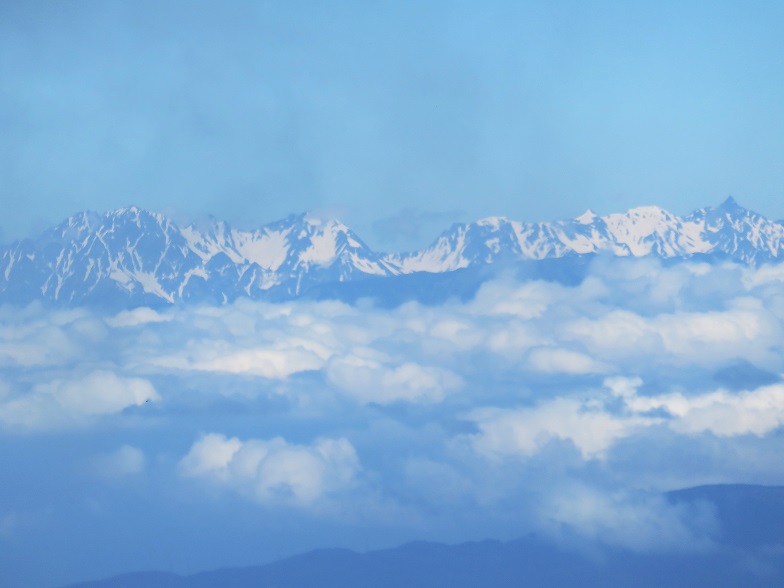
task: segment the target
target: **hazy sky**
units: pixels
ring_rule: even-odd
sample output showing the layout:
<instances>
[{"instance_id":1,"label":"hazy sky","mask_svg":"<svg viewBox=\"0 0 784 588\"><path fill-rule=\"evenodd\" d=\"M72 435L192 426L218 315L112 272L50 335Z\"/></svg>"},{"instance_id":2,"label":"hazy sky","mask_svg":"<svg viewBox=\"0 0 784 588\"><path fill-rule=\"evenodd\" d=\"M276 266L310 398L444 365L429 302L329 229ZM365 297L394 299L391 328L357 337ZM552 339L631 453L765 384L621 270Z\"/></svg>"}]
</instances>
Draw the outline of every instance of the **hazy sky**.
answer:
<instances>
[{"instance_id":1,"label":"hazy sky","mask_svg":"<svg viewBox=\"0 0 784 588\"><path fill-rule=\"evenodd\" d=\"M589 206L602 214L653 203L679 214L735 196L742 204L774 218L784 218L784 36L784 6L779 2L683 2L535 1L324 2L76 1L0 1L0 226L3 241L32 234L83 208L103 211L131 204L166 212L182 221L210 213L232 222L255 226L304 209L339 217L373 245L395 247L406 239L428 241L451 222L498 214L530 221L576 216Z\"/></svg>"}]
</instances>

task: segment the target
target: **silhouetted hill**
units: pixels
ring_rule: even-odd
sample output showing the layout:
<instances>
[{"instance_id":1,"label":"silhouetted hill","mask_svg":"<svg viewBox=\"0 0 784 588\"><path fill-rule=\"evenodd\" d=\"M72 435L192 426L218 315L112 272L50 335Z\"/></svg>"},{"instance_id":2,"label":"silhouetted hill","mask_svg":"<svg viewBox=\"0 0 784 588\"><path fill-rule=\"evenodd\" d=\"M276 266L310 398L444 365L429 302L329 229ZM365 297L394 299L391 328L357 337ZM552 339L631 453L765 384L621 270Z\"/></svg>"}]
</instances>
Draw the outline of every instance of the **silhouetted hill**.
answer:
<instances>
[{"instance_id":1,"label":"silhouetted hill","mask_svg":"<svg viewBox=\"0 0 784 588\"><path fill-rule=\"evenodd\" d=\"M463 588L604 588L608 587L651 588L737 588L778 587L784 585L784 514L784 488L737 485L699 487L668 493L668 499L677 502L703 501L713 504L723 529L719 546L709 552L641 553L619 548L586 544L575 550L564 549L534 535L507 542L487 541L448 545L424 542L409 543L396 548L359 554L348 550L332 549L317 550L262 566L216 570L188 576L149 573L129 574L105 580L76 584L69 588L433 588L438 587Z\"/></svg>"}]
</instances>

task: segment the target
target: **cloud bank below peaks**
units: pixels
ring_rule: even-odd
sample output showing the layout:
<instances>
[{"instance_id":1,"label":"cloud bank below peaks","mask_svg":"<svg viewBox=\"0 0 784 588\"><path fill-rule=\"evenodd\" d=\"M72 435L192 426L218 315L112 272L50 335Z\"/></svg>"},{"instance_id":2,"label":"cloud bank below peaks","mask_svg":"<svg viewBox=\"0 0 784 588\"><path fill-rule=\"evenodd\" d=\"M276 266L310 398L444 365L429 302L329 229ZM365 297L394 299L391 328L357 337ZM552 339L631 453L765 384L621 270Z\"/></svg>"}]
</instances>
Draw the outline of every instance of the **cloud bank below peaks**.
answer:
<instances>
[{"instance_id":1,"label":"cloud bank below peaks","mask_svg":"<svg viewBox=\"0 0 784 588\"><path fill-rule=\"evenodd\" d=\"M473 299L430 306L413 303L382 309L366 303L296 301L277 304L242 300L223 306L178 306L157 311L143 308L109 315L86 309L0 308L0 434L14 440L59 435L74 439L91 435L107 450L72 457L91 464L93 478L125 480L187 497L209 510L217 503L264 513L283 511L321 520L329 513L354 513L384 536L453 540L519 536L528 530L542 530L557 538L567 534L645 549L711 544L711 518L659 502L657 492L689 486L718 483L783 484L784 364L782 273L765 268L687 263L666 266L654 260L597 260L577 286L507 277L484 284ZM334 516L333 524L346 524L347 516Z\"/></svg>"}]
</instances>

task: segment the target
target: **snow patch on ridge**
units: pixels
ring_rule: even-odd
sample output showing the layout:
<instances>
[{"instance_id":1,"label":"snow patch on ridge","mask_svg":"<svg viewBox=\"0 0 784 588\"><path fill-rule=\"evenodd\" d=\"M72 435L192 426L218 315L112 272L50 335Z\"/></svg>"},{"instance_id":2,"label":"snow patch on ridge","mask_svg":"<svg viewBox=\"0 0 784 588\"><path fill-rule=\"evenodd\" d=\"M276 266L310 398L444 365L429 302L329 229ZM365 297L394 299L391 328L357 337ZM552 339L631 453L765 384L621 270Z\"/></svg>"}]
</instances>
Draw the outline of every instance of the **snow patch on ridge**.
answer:
<instances>
[{"instance_id":1,"label":"snow patch on ridge","mask_svg":"<svg viewBox=\"0 0 784 588\"><path fill-rule=\"evenodd\" d=\"M289 252L288 237L292 227L281 231L267 231L252 233L234 231L233 235L237 250L244 260L258 265L266 270L277 271L286 260Z\"/></svg>"},{"instance_id":2,"label":"snow patch on ridge","mask_svg":"<svg viewBox=\"0 0 784 588\"><path fill-rule=\"evenodd\" d=\"M574 220L580 224L587 225L592 224L597 217L597 216L591 209L588 209Z\"/></svg>"},{"instance_id":3,"label":"snow patch on ridge","mask_svg":"<svg viewBox=\"0 0 784 588\"><path fill-rule=\"evenodd\" d=\"M310 247L303 251L300 257L301 262L312 263L320 265L326 265L336 257L338 253L337 248L337 237L338 229L334 224L330 224L321 231L310 236Z\"/></svg>"},{"instance_id":4,"label":"snow patch on ridge","mask_svg":"<svg viewBox=\"0 0 784 588\"><path fill-rule=\"evenodd\" d=\"M100 215L93 213L76 214L36 239L29 239L0 249L0 301L26 299L66 300L77 304L102 291L101 283L114 282L132 304L144 293L145 305L153 295L168 303L183 299L233 300L238 296L258 297L267 290L274 299L285 299L325 281L347 281L369 276L387 276L422 272L439 273L496 263L500 260L542 260L576 254L610 253L618 256L687 258L697 254L718 255L747 265L778 261L784 256L784 226L734 204L698 210L682 218L651 205L601 217L589 210L575 219L551 222L526 223L501 217L487 217L470 224L456 224L439 236L428 248L404 254L380 254L369 249L350 229L338 221L295 215L252 231L233 230L225 222L211 221L208 227L193 225L181 229L163 216L132 207Z\"/></svg>"}]
</instances>

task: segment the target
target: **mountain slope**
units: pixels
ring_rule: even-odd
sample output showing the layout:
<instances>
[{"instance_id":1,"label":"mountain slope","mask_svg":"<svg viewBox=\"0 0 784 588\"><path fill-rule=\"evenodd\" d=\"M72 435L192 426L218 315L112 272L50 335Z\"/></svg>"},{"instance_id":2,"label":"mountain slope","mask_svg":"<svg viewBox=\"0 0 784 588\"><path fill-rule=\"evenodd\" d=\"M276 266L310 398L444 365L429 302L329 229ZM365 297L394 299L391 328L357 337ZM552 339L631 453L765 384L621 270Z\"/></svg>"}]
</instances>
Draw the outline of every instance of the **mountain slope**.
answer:
<instances>
[{"instance_id":1,"label":"mountain slope","mask_svg":"<svg viewBox=\"0 0 784 588\"><path fill-rule=\"evenodd\" d=\"M338 221L314 219L300 213L251 231L236 230L216 219L203 226L192 225L181 228L161 214L130 207L103 214L82 211L33 239L28 239L0 248L0 302L23 303L38 299L57 303L126 306L170 304L185 301L224 303L240 297L281 300L307 295L319 297L330 291L338 298L346 290L338 284L360 283L379 284L381 279L393 281L361 290L381 293L395 286L400 276L412 276L406 283L414 298L429 297L430 281L416 277L527 262L546 262L601 253L623 256L687 259L696 255L732 260L747 264L773 263L784 259L784 225L745 209L730 198L719 206L700 209L682 218L655 207L643 207L601 217L589 211L575 219L544 223L525 223L495 216L468 224L456 224L442 234L427 248L412 253L388 254L373 251L350 229ZM467 275L487 277L489 272L475 271ZM475 290L475 282L460 288L467 291Z\"/></svg>"},{"instance_id":2,"label":"mountain slope","mask_svg":"<svg viewBox=\"0 0 784 588\"><path fill-rule=\"evenodd\" d=\"M69 304L85 303L131 305L170 303L189 300L225 302L241 296L260 297L291 297L315 283L346 280L361 276L394 276L399 270L367 247L350 229L335 221L321 222L298 214L251 232L237 231L218 221L201 230L194 225L181 229L162 215L130 207L102 215L86 212L75 215L36 238L15 243L0 252L0 300L19 303L40 299Z\"/></svg>"},{"instance_id":3,"label":"mountain slope","mask_svg":"<svg viewBox=\"0 0 784 588\"><path fill-rule=\"evenodd\" d=\"M406 273L421 271L441 272L487 263L508 257L539 260L557 258L577 254L610 253L614 255L639 257L653 255L664 258L686 258L699 254L711 254L750 264L784 260L784 225L742 208L731 196L719 206L700 209L685 217L677 217L660 208L651 206L636 208L622 214L612 214L602 217L588 211L575 219L545 223L524 223L500 217L487 218L470 224L457 224L443 234L426 250L389 258L401 266Z\"/></svg>"}]
</instances>

